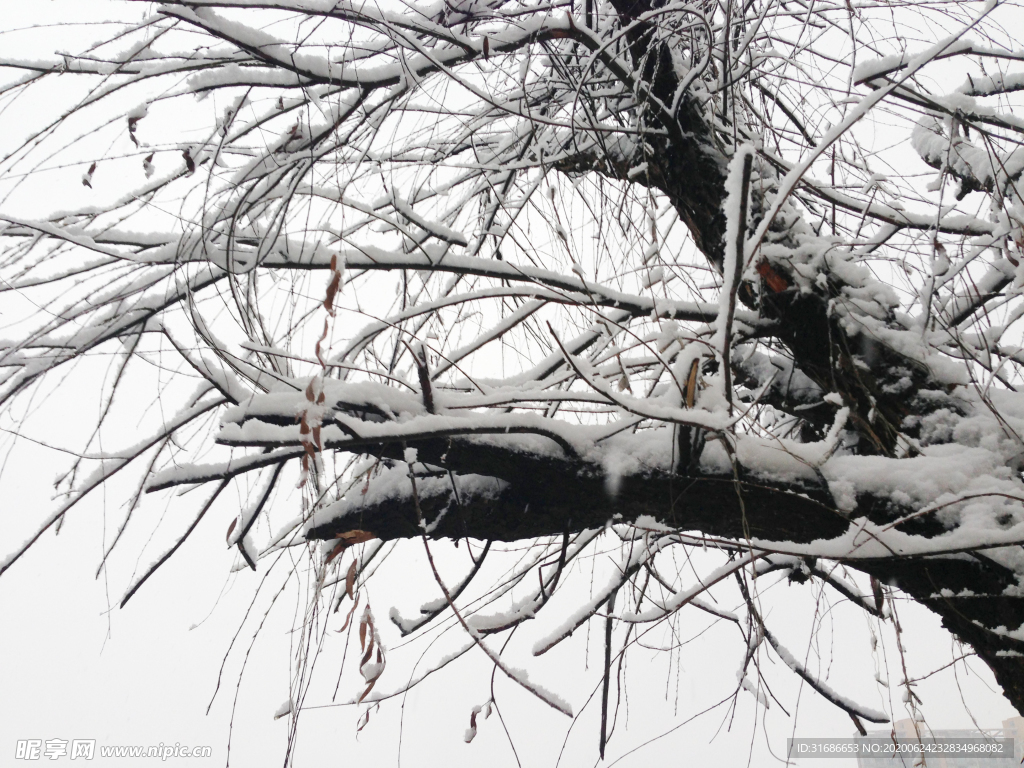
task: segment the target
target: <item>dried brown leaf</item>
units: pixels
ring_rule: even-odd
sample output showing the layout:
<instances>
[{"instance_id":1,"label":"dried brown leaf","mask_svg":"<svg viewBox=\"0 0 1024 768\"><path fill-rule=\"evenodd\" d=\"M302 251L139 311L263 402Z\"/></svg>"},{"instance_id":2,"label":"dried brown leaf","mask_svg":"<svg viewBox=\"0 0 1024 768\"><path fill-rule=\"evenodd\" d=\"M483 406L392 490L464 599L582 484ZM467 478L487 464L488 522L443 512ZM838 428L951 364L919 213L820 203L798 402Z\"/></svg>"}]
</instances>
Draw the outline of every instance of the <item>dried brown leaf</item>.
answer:
<instances>
[{"instance_id":1,"label":"dried brown leaf","mask_svg":"<svg viewBox=\"0 0 1024 768\"><path fill-rule=\"evenodd\" d=\"M359 602L360 596L358 593L355 596L354 602L352 607L348 613L346 619L341 628L337 631L340 633L345 631L349 624L354 614Z\"/></svg>"},{"instance_id":2,"label":"dried brown leaf","mask_svg":"<svg viewBox=\"0 0 1024 768\"><path fill-rule=\"evenodd\" d=\"M341 276L339 272L334 271L330 282L327 288L324 303L324 307L328 313L334 316L334 301L338 290L340 286L340 282ZM336 258L332 256L332 260Z\"/></svg>"},{"instance_id":3,"label":"dried brown leaf","mask_svg":"<svg viewBox=\"0 0 1024 768\"><path fill-rule=\"evenodd\" d=\"M361 703L366 696L370 693L376 682L376 678L369 682L366 688L360 696L357 703Z\"/></svg>"},{"instance_id":4,"label":"dried brown leaf","mask_svg":"<svg viewBox=\"0 0 1024 768\"><path fill-rule=\"evenodd\" d=\"M359 529L352 530L336 534L335 538L345 541L347 545L352 545L369 541L376 538L376 534L371 532Z\"/></svg>"},{"instance_id":5,"label":"dried brown leaf","mask_svg":"<svg viewBox=\"0 0 1024 768\"><path fill-rule=\"evenodd\" d=\"M346 576L346 592L350 599L353 599L354 593L354 589L357 567L357 561L353 559Z\"/></svg>"},{"instance_id":6,"label":"dried brown leaf","mask_svg":"<svg viewBox=\"0 0 1024 768\"><path fill-rule=\"evenodd\" d=\"M340 554L348 547L344 541L340 541L331 551L328 555L326 559L325 564L329 564ZM303 457L305 461L306 457Z\"/></svg>"}]
</instances>

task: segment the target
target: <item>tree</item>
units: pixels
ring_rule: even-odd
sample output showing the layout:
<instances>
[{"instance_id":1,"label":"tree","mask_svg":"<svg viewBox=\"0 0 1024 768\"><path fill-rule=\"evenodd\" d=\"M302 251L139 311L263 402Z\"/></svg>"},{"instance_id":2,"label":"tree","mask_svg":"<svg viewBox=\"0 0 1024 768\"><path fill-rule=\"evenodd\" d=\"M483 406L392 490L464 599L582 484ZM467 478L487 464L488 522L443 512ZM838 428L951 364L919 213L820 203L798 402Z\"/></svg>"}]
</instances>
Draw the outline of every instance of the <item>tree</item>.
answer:
<instances>
[{"instance_id":1,"label":"tree","mask_svg":"<svg viewBox=\"0 0 1024 768\"><path fill-rule=\"evenodd\" d=\"M10 101L59 81L59 110L3 157L2 173L12 182L79 163L83 188L118 197L41 219L3 213L3 284L39 309L2 348L4 409L30 399L77 360L114 355L101 410L84 451L59 481L60 502L27 543L9 548L0 575L92 492L135 470L141 478L108 555L148 492L199 487L208 495L174 545L127 587L122 606L197 528L224 490L243 482L250 502L231 524L227 540L251 568L287 548L304 549L318 585L312 599L359 618L367 697L386 664L370 611L356 613L356 594L391 540L472 540L473 567L455 583L431 567L444 596L414 620L392 615L404 635L453 618L505 674L559 711L569 707L510 667L487 635L505 636L544 610L572 564L610 536L620 550L618 570L533 648L541 654L596 616L634 627L668 621L686 605L714 612L698 595L727 579L742 592L745 615L720 614L747 638L746 674L768 648L857 723L888 716L844 699L785 650L760 613L756 578L774 571L824 584L877 617L890 619L894 589L927 606L990 667L1010 703L1024 713L1020 543L1024 545L1019 267L1024 231L1022 126L1012 95L1024 89L1012 33L1021 11L1007 3L602 2L538 4L484 0L381 6L313 0L172 0L78 55L0 62L20 73L0 91ZM157 364L178 406L129 449L103 452L99 440L126 407L132 370ZM508 569L493 595L523 584L513 609L484 617L473 582L494 542L532 541L529 557ZM257 544L251 533L286 485L299 482L302 512L276 536ZM671 556L711 546L721 563L690 588ZM602 703L608 709L609 649Z\"/></svg>"}]
</instances>

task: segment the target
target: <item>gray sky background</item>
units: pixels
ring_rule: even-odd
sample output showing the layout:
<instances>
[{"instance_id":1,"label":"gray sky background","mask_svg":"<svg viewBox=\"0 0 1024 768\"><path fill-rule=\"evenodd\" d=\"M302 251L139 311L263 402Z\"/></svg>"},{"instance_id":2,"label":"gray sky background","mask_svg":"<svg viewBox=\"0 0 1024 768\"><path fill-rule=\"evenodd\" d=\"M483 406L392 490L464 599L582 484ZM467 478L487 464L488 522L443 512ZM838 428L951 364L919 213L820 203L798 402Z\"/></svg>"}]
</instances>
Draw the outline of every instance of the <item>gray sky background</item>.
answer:
<instances>
[{"instance_id":1,"label":"gray sky background","mask_svg":"<svg viewBox=\"0 0 1024 768\"><path fill-rule=\"evenodd\" d=\"M92 578L128 483L75 508L59 537L49 532L0 582L0 765L12 764L17 739L94 738L102 745L178 743L215 747L211 761L166 762L219 765L228 758L239 767L280 764L289 723L272 715L288 696L295 618L305 609L306 587L293 579L260 632L239 687L240 665L268 596L279 588L284 576L272 575L252 617L242 624L261 572L230 573L237 556L224 548L224 530L240 501L227 499L206 519L176 556L122 610L115 608L135 568L143 568L191 517L194 499L150 500L108 577ZM505 729L495 716L482 721L473 744L462 742L472 708L488 699L491 667L476 649L408 695L385 703L357 736L356 721L366 707L312 707L301 716L296 765L515 766L510 737L523 766L593 766L597 761L598 700L583 707L599 679L600 642L596 624L530 666L531 678L566 697L581 716L558 760L570 721L530 698L498 673L496 689ZM680 725L731 691L743 649L736 629L719 623L672 654L635 649L627 661L626 695L606 762L624 766L673 765L729 766L778 764L788 736L850 736L854 729L847 715L831 706L777 662L767 665L769 684L790 715L773 702L766 713L743 691L734 710L727 705ZM895 705L896 719L905 717L897 683L902 674L889 626L878 659L892 694L874 682L868 621L850 606L819 604L823 629L812 639L809 629L815 594L807 587L782 583L766 591L767 619L798 657L814 642L832 687L872 707ZM0 442L0 541L5 552L30 534L52 505L52 480L67 458L7 433ZM71 22L92 22L112 6L104 2L6 3L0 21L0 56L42 56L101 37L103 32ZM973 662L937 673L917 686L931 728L972 728L971 714L982 727L995 727L1015 713L1002 697L985 665ZM410 675L419 651L401 648L386 615L394 603L407 615L437 594L417 541L397 549L387 573L371 587L370 598L389 650L389 665L376 690L392 690ZM34 434L64 448L76 448L99 402L89 385L101 379L105 368L81 366L30 416ZM952 661L954 646L933 615L916 605L900 603L909 675L919 677ZM4 209L38 217L54 207L85 198L78 169L26 184ZM0 145L7 147L30 118L59 107L59 98L24 96L0 114ZM320 659L307 705L329 704L340 662L334 648ZM29 307L5 293L0 312L3 335ZM223 671L219 696L206 716L222 660L240 624L239 640ZM436 545L454 575L465 554ZM709 623L696 610L681 622L696 635ZM337 699L351 699L361 690L346 676ZM9 32L32 23L60 23L28 35ZM115 191L117 178L97 179L97 195ZM436 647L454 647L464 639L449 630ZM853 761L791 763L845 768ZM124 444L131 442L137 425L124 424ZM148 402L147 382L139 380L140 402ZM129 17L138 18L145 6L130 4ZM330 619L330 633L341 626L341 614ZM584 598L586 581L580 576L576 594ZM15 426L5 413L0 428Z\"/></svg>"}]
</instances>

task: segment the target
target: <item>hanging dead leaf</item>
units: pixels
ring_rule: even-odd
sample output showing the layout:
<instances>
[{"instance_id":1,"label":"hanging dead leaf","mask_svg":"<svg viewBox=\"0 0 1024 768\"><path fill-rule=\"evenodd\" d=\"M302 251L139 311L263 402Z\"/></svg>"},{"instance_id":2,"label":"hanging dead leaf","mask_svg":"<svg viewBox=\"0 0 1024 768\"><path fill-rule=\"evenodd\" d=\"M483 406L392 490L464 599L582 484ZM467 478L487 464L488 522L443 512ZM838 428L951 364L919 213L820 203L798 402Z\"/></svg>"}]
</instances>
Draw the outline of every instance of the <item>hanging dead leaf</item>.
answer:
<instances>
[{"instance_id":1,"label":"hanging dead leaf","mask_svg":"<svg viewBox=\"0 0 1024 768\"><path fill-rule=\"evenodd\" d=\"M226 537L226 541L230 542L230 538L232 533L236 526L238 521L237 517L232 520L227 531Z\"/></svg>"},{"instance_id":2,"label":"hanging dead leaf","mask_svg":"<svg viewBox=\"0 0 1024 768\"><path fill-rule=\"evenodd\" d=\"M483 704L475 707L471 710L470 725L464 735L464 739L466 743L470 743L474 739L477 734L477 716L482 712L485 718L489 718L491 711L491 707L492 701L489 700Z\"/></svg>"},{"instance_id":3,"label":"hanging dead leaf","mask_svg":"<svg viewBox=\"0 0 1024 768\"><path fill-rule=\"evenodd\" d=\"M346 592L351 600L353 597L354 586L357 570L357 560L354 559L349 568L346 577Z\"/></svg>"},{"instance_id":4,"label":"hanging dead leaf","mask_svg":"<svg viewBox=\"0 0 1024 768\"><path fill-rule=\"evenodd\" d=\"M186 175L191 175L195 172L196 168L195 162L190 153L190 149L185 149L182 154L185 162L187 171Z\"/></svg>"},{"instance_id":5,"label":"hanging dead leaf","mask_svg":"<svg viewBox=\"0 0 1024 768\"><path fill-rule=\"evenodd\" d=\"M331 316L335 315L334 306L334 300L340 285L341 274L334 270L331 281L328 286L324 302L324 307ZM332 261L335 259L332 256Z\"/></svg>"},{"instance_id":6,"label":"hanging dead leaf","mask_svg":"<svg viewBox=\"0 0 1024 768\"><path fill-rule=\"evenodd\" d=\"M330 563L340 554L347 548L346 542L340 541L330 552L327 557L325 561L325 565Z\"/></svg>"},{"instance_id":7,"label":"hanging dead leaf","mask_svg":"<svg viewBox=\"0 0 1024 768\"><path fill-rule=\"evenodd\" d=\"M376 656L375 663L367 669L366 665L369 660L370 652L368 648L366 657L360 667L360 672L364 677L367 682L367 686L359 697L358 702L362 702L364 698L368 695L383 672L386 665L383 653L378 645L376 652Z\"/></svg>"},{"instance_id":8,"label":"hanging dead leaf","mask_svg":"<svg viewBox=\"0 0 1024 768\"><path fill-rule=\"evenodd\" d=\"M349 625L352 618L359 603L360 597L359 593L356 593L355 598L353 605L348 614L345 621L342 626L338 631L339 633L344 632Z\"/></svg>"},{"instance_id":9,"label":"hanging dead leaf","mask_svg":"<svg viewBox=\"0 0 1024 768\"><path fill-rule=\"evenodd\" d=\"M375 684L375 680L370 682L360 696L357 703L361 703L364 699L370 692Z\"/></svg>"},{"instance_id":10,"label":"hanging dead leaf","mask_svg":"<svg viewBox=\"0 0 1024 768\"><path fill-rule=\"evenodd\" d=\"M369 707L366 712L362 715L357 723L357 728L356 732L359 733L367 724L369 720L370 714L372 710L379 708L379 703L374 704L376 705Z\"/></svg>"},{"instance_id":11,"label":"hanging dead leaf","mask_svg":"<svg viewBox=\"0 0 1024 768\"><path fill-rule=\"evenodd\" d=\"M361 650L365 649L367 632L367 625L371 615L370 611L368 604L360 621L360 644Z\"/></svg>"},{"instance_id":12,"label":"hanging dead leaf","mask_svg":"<svg viewBox=\"0 0 1024 768\"><path fill-rule=\"evenodd\" d=\"M352 530L336 534L335 538L343 540L348 546L369 541L376 538L376 535L371 532L359 529Z\"/></svg>"},{"instance_id":13,"label":"hanging dead leaf","mask_svg":"<svg viewBox=\"0 0 1024 768\"><path fill-rule=\"evenodd\" d=\"M357 703L361 703L370 692L373 688L380 673L378 673L376 677L375 677L368 683L366 688L360 696Z\"/></svg>"},{"instance_id":14,"label":"hanging dead leaf","mask_svg":"<svg viewBox=\"0 0 1024 768\"><path fill-rule=\"evenodd\" d=\"M327 337L329 329L329 321L325 317L323 330L321 336L315 346L315 352L317 359L323 368L328 367L322 355L322 345ZM323 394L321 389L321 395Z\"/></svg>"}]
</instances>

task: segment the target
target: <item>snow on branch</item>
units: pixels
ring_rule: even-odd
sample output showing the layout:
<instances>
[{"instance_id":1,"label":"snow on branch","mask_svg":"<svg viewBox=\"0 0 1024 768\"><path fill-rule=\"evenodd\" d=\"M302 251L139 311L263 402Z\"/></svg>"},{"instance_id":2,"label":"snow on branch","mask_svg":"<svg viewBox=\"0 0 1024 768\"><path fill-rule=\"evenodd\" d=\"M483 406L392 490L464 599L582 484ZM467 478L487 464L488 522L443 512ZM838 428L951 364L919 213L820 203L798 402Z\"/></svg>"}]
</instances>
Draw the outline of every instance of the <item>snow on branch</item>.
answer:
<instances>
[{"instance_id":1,"label":"snow on branch","mask_svg":"<svg viewBox=\"0 0 1024 768\"><path fill-rule=\"evenodd\" d=\"M127 586L125 600L211 518L224 514L237 570L305 569L311 576L304 642L326 626L320 600L363 631L359 707L399 695L478 647L494 667L562 713L575 708L534 683L512 661L518 653L568 652L568 638L594 617L604 621L607 683L614 641L675 626L681 607L693 604L743 636L741 687L761 691L746 675L761 632L791 670L852 715L881 723L883 715L843 698L791 656L774 636L710 597L734 588L728 575L781 569L829 586L883 623L894 619L858 580L893 585L931 609L985 661L1017 707L1024 707L1019 667L1024 530L1023 211L1019 72L980 70L979 61L1017 64L1005 4L913 4L940 41L916 54L886 36L886 9L858 5L853 29L842 4L807 9L812 38L781 4L431 2L408 7L314 0L180 0L120 26L99 44L54 58L0 57L14 77L0 91L14 105L69 79L83 89L33 114L0 151L0 292L12 302L0 349L0 408L13 439L27 437L68 457L54 509L34 520L36 533L1 562L2 574L80 501L136 472L123 524L103 549L106 560L142 499L203 496L153 565ZM428 594L378 628L382 583L410 538L426 544ZM463 636L403 684L375 694L387 632L415 643L435 630ZM956 88L921 86L938 61L957 69ZM87 419L79 450L64 445L74 430L34 423ZM467 548L451 572L442 538ZM607 567L591 585L580 571L596 561ZM299 690L289 692L293 718L304 708Z\"/></svg>"}]
</instances>

